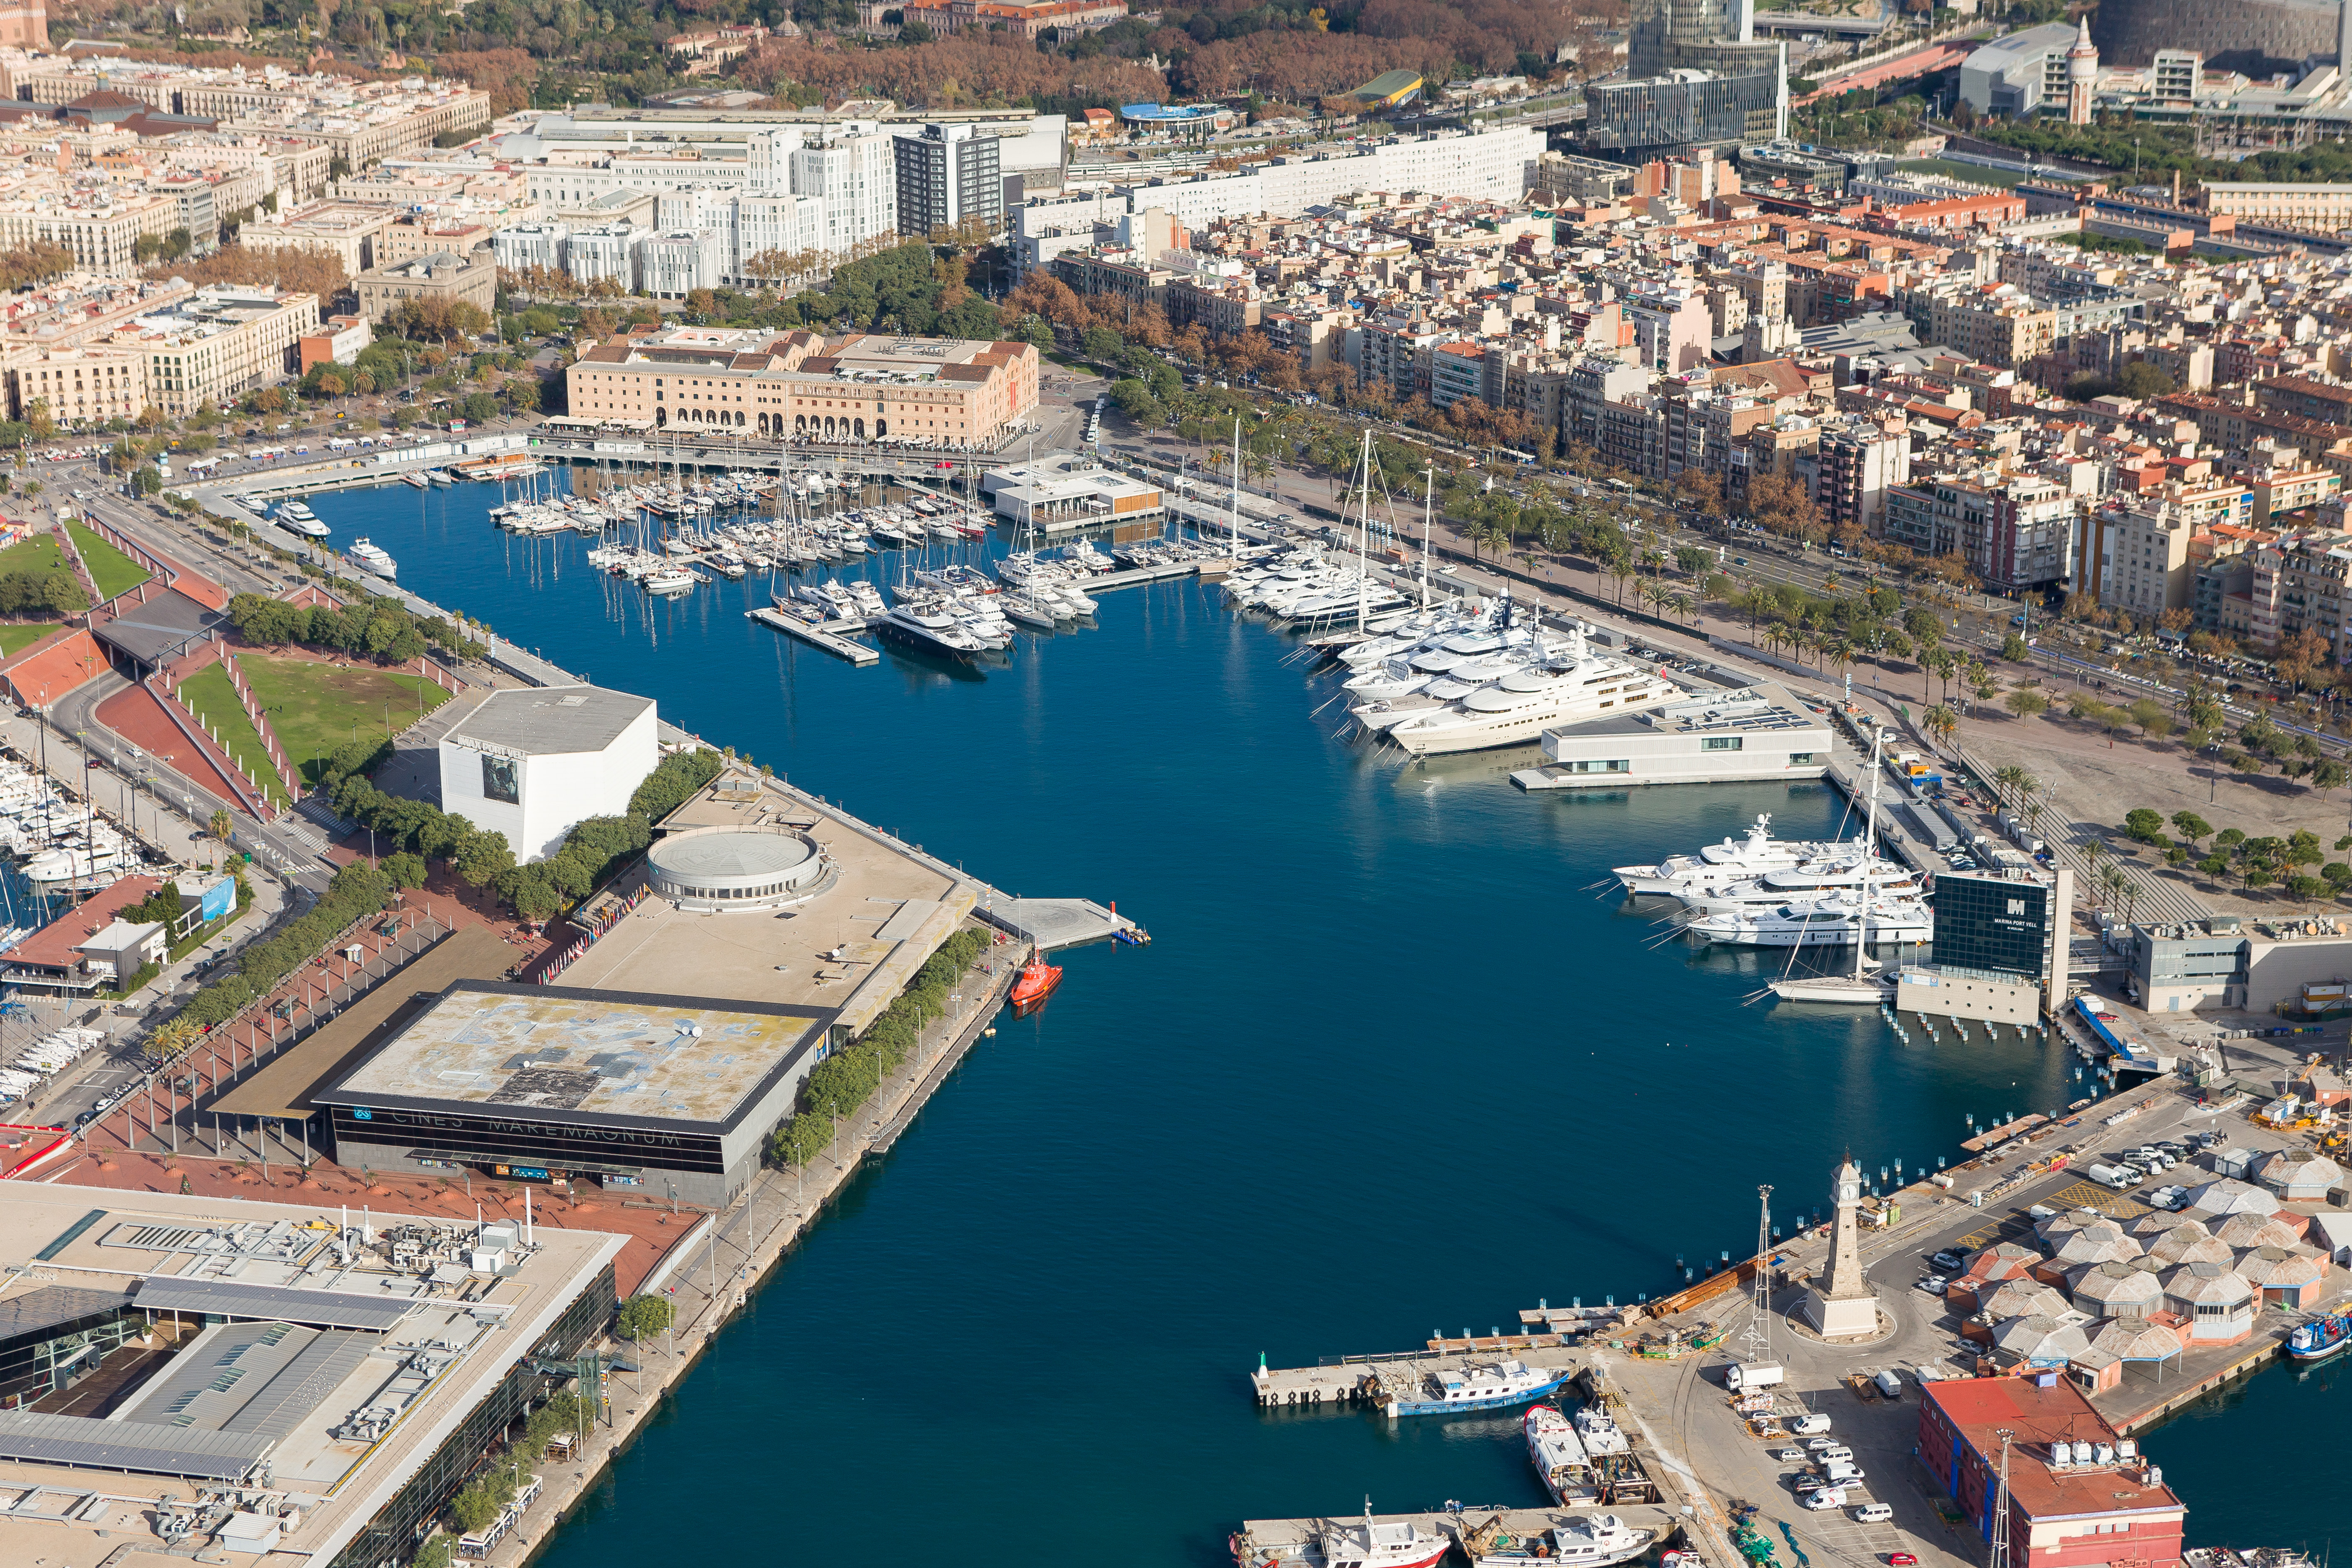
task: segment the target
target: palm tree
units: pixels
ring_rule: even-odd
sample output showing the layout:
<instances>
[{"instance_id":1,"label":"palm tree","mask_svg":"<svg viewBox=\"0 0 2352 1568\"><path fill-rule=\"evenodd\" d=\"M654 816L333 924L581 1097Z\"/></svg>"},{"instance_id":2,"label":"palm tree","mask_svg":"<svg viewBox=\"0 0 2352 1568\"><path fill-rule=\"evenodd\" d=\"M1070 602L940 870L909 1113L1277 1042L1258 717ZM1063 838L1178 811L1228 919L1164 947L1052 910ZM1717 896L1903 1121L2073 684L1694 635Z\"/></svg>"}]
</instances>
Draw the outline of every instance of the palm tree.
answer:
<instances>
[{"instance_id":1,"label":"palm tree","mask_svg":"<svg viewBox=\"0 0 2352 1568\"><path fill-rule=\"evenodd\" d=\"M1693 602L1683 594L1678 592L1671 595L1665 603L1677 620L1690 614L1693 608Z\"/></svg>"},{"instance_id":2,"label":"palm tree","mask_svg":"<svg viewBox=\"0 0 2352 1568\"><path fill-rule=\"evenodd\" d=\"M1992 777L2000 798L2005 805L2017 795L2019 784L2028 776L2022 768L2012 764L1997 770Z\"/></svg>"},{"instance_id":3,"label":"palm tree","mask_svg":"<svg viewBox=\"0 0 2352 1568\"><path fill-rule=\"evenodd\" d=\"M1824 650L1828 657L1840 664L1843 672L1849 667L1857 651L1854 644L1847 634L1841 632L1830 637Z\"/></svg>"},{"instance_id":4,"label":"palm tree","mask_svg":"<svg viewBox=\"0 0 2352 1568\"><path fill-rule=\"evenodd\" d=\"M1948 743L1958 726L1958 717L1948 704L1936 704L1922 714L1922 725L1942 743Z\"/></svg>"}]
</instances>

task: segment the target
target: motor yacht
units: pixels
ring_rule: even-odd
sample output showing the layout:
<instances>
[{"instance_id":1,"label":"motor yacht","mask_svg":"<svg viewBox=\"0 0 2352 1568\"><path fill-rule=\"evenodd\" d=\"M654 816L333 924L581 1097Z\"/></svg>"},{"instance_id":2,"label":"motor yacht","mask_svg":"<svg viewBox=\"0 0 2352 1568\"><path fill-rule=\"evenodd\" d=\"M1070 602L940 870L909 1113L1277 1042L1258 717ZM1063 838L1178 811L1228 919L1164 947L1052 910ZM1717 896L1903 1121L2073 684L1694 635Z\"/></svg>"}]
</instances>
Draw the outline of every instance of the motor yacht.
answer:
<instances>
[{"instance_id":1,"label":"motor yacht","mask_svg":"<svg viewBox=\"0 0 2352 1568\"><path fill-rule=\"evenodd\" d=\"M1679 896L1684 906L1701 914L1719 913L1743 908L1759 908L1867 886L1891 896L1916 896L1922 891L1916 875L1901 864L1874 854L1861 854L1859 845L1846 846L1849 853L1768 872L1759 877L1691 887Z\"/></svg>"},{"instance_id":2,"label":"motor yacht","mask_svg":"<svg viewBox=\"0 0 2352 1568\"><path fill-rule=\"evenodd\" d=\"M990 646L955 616L939 610L923 610L902 603L870 623L868 628L882 637L923 652L967 661L988 650Z\"/></svg>"},{"instance_id":3,"label":"motor yacht","mask_svg":"<svg viewBox=\"0 0 2352 1568\"><path fill-rule=\"evenodd\" d=\"M1627 712L1660 706L1682 695L1681 689L1658 672L1591 653L1582 626L1571 630L1565 656L1504 677L1427 713L1418 713L1383 731L1390 742L1416 755L1444 754L1534 742L1549 726L1599 716L1604 712Z\"/></svg>"},{"instance_id":4,"label":"motor yacht","mask_svg":"<svg viewBox=\"0 0 2352 1568\"><path fill-rule=\"evenodd\" d=\"M1816 900L1801 900L1762 910L1741 910L1704 916L1688 922L1685 929L1712 943L1767 947L1847 947L1861 940L1868 946L1891 942L1923 943L1933 941L1933 913L1920 900L1873 898L1866 906L1857 894L1835 893Z\"/></svg>"},{"instance_id":5,"label":"motor yacht","mask_svg":"<svg viewBox=\"0 0 2352 1568\"><path fill-rule=\"evenodd\" d=\"M360 565L380 576L389 578L396 576L396 564L387 552L363 537L354 541L346 550L346 554Z\"/></svg>"},{"instance_id":6,"label":"motor yacht","mask_svg":"<svg viewBox=\"0 0 2352 1568\"><path fill-rule=\"evenodd\" d=\"M1617 867L1613 871L1629 895L1678 897L1696 879L1744 879L1853 849L1850 841L1780 841L1769 837L1770 815L1761 813L1740 838L1728 837L1689 855L1675 856L1655 865Z\"/></svg>"}]
</instances>

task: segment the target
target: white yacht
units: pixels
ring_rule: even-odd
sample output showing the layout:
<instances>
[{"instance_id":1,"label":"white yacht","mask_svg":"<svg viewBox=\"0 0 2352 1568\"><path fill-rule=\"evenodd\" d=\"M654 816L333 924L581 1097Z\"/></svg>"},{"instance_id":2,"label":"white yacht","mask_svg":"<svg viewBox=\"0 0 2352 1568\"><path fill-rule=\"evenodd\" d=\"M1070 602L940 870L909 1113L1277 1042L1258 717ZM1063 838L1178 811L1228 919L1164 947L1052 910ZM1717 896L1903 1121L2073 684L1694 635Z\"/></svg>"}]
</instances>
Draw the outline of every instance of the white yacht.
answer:
<instances>
[{"instance_id":1,"label":"white yacht","mask_svg":"<svg viewBox=\"0 0 2352 1568\"><path fill-rule=\"evenodd\" d=\"M1684 928L1717 944L1768 947L1849 947L1862 939L1866 946L1890 942L1924 943L1933 940L1933 913L1918 900L1871 899L1866 905L1858 895L1840 893L1763 910L1743 910L1700 917Z\"/></svg>"},{"instance_id":2,"label":"white yacht","mask_svg":"<svg viewBox=\"0 0 2352 1568\"><path fill-rule=\"evenodd\" d=\"M1902 865L1880 856L1851 852L1836 858L1824 858L1746 879L1692 887L1680 895L1681 903L1702 915L1767 907L1796 900L1817 898L1830 893L1868 888L1891 896L1917 896L1921 890L1916 876ZM1858 851L1858 844L1847 847Z\"/></svg>"},{"instance_id":3,"label":"white yacht","mask_svg":"<svg viewBox=\"0 0 2352 1568\"><path fill-rule=\"evenodd\" d=\"M288 500L280 503L270 519L290 531L313 539L328 537L330 531L302 501Z\"/></svg>"},{"instance_id":4,"label":"white yacht","mask_svg":"<svg viewBox=\"0 0 2352 1568\"><path fill-rule=\"evenodd\" d=\"M1630 895L1678 897L1696 881L1750 878L1828 856L1854 851L1852 841L1778 841L1769 837L1770 815L1760 814L1740 839L1727 837L1692 855L1675 856L1653 866L1618 866L1613 872Z\"/></svg>"},{"instance_id":5,"label":"white yacht","mask_svg":"<svg viewBox=\"0 0 2352 1568\"><path fill-rule=\"evenodd\" d=\"M364 536L354 541L346 552L350 558L369 571L382 577L390 578L396 575L396 565L392 557L379 547L375 546Z\"/></svg>"},{"instance_id":6,"label":"white yacht","mask_svg":"<svg viewBox=\"0 0 2352 1568\"><path fill-rule=\"evenodd\" d=\"M940 610L919 608L902 603L869 623L867 628L887 638L929 653L967 661L988 649L991 645L964 625L960 617Z\"/></svg>"},{"instance_id":7,"label":"white yacht","mask_svg":"<svg viewBox=\"0 0 2352 1568\"><path fill-rule=\"evenodd\" d=\"M658 565L640 578L643 586L650 593L664 595L682 594L690 591L699 579L690 571L682 566L671 565Z\"/></svg>"},{"instance_id":8,"label":"white yacht","mask_svg":"<svg viewBox=\"0 0 2352 1568\"><path fill-rule=\"evenodd\" d=\"M1509 675L1431 711L1413 714L1383 731L1390 741L1415 755L1445 754L1534 742L1548 727L1614 711L1630 711L1659 706L1683 695L1681 689L1658 672L1591 652L1581 626L1570 631L1565 658Z\"/></svg>"}]
</instances>

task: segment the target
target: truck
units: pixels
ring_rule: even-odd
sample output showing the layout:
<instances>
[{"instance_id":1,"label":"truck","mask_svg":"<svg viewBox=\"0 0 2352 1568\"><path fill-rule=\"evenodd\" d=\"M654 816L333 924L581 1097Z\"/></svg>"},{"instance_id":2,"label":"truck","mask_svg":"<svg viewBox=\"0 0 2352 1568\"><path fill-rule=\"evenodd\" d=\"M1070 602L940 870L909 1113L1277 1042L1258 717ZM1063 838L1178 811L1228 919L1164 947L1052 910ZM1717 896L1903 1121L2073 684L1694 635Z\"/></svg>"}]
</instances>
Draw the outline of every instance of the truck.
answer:
<instances>
[{"instance_id":1,"label":"truck","mask_svg":"<svg viewBox=\"0 0 2352 1568\"><path fill-rule=\"evenodd\" d=\"M1733 1363L1726 1369L1725 1382L1726 1387L1737 1393L1780 1385L1785 1381L1785 1369L1780 1363Z\"/></svg>"}]
</instances>

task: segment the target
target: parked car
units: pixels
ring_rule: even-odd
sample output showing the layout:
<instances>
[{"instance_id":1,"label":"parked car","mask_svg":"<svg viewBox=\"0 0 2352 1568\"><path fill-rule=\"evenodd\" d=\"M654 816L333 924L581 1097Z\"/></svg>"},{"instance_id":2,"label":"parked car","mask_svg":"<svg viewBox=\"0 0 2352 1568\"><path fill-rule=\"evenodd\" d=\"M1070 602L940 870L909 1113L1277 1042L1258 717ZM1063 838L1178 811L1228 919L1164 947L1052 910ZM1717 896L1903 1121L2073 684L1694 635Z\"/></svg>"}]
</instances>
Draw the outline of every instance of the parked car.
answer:
<instances>
[{"instance_id":1,"label":"parked car","mask_svg":"<svg viewBox=\"0 0 2352 1568\"><path fill-rule=\"evenodd\" d=\"M1802 1464L1808 1461L1809 1457L1803 1449L1791 1447L1780 1450L1775 1455L1775 1459L1781 1463Z\"/></svg>"},{"instance_id":2,"label":"parked car","mask_svg":"<svg viewBox=\"0 0 2352 1568\"><path fill-rule=\"evenodd\" d=\"M1934 1268L1948 1272L1955 1272L1965 1267L1965 1258L1961 1254L1948 1247L1934 1254L1929 1260Z\"/></svg>"},{"instance_id":3,"label":"parked car","mask_svg":"<svg viewBox=\"0 0 2352 1568\"><path fill-rule=\"evenodd\" d=\"M1916 1282L1916 1289L1932 1296L1940 1298L1948 1287L1948 1279L1939 1275L1932 1275L1924 1278Z\"/></svg>"}]
</instances>

